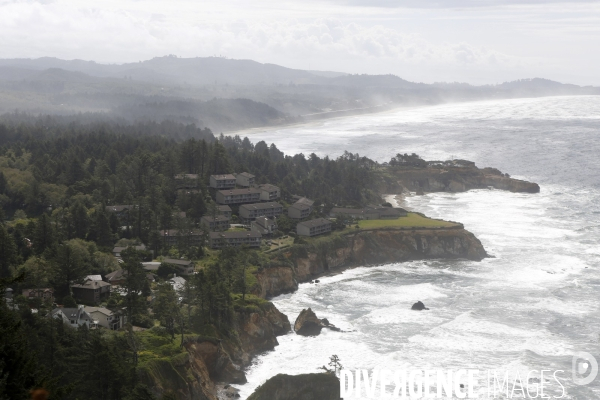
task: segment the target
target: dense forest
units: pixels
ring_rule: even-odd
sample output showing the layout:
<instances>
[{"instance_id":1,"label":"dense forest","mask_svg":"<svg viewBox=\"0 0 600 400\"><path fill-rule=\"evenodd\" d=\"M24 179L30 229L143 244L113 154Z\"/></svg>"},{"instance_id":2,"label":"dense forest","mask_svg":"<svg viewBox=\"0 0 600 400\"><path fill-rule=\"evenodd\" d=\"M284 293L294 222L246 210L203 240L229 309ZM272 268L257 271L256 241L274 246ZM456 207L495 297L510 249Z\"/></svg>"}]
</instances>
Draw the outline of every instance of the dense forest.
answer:
<instances>
[{"instance_id":1,"label":"dense forest","mask_svg":"<svg viewBox=\"0 0 600 400\"><path fill-rule=\"evenodd\" d=\"M69 117L34 117L23 114L11 114L0 119L0 287L3 292L10 289L14 295L0 304L0 399L27 399L28 390L40 387L48 389L52 399L153 399L153 394L139 381L139 369L144 363L144 354L156 348L157 341L175 353L181 350L176 336L181 335L181 344L189 334L226 338L234 336L235 315L257 299L245 294L253 278L250 270L268 264L269 260L262 252L233 248L209 254L202 246L180 245L169 248L162 240L160 232L167 229L198 230L200 217L215 208L208 185L209 175L245 171L254 174L258 183L273 183L281 188L283 203L293 195L307 196L315 200L317 214L322 215L335 204L363 205L376 198L367 188L376 162L348 152L336 160L311 155L285 155L273 144L234 137L214 137L210 130L171 122L126 124L118 121L103 121L92 114L76 119ZM39 298L29 299L19 294L26 288L53 288L55 303L70 307L78 307L69 287L91 274L105 275L120 268L124 271L123 290L112 293L105 305L112 310L124 310L130 323L123 331L72 329L50 315L54 305ZM165 280L169 271L158 271L159 281L150 283L140 262L153 258L147 251L137 251L127 246L143 243L157 256L186 257L193 260L208 260L198 272L185 281L181 296ZM183 189L174 177L179 174L198 174L197 180ZM112 205L130 205L134 211L124 216L106 211ZM126 247L119 264L110 252L115 245ZM152 341L134 331L133 326L151 328ZM291 222L282 215L279 227L292 228ZM147 300L152 292L154 298L151 308Z\"/></svg>"}]
</instances>

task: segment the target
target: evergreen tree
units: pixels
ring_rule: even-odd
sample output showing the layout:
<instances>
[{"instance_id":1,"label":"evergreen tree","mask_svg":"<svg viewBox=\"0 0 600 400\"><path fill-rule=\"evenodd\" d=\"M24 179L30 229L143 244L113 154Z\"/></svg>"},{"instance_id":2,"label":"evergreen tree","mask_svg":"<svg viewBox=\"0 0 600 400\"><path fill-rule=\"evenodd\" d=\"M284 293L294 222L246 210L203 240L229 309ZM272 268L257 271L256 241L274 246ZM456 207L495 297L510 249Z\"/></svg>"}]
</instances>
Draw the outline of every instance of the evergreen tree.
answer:
<instances>
[{"instance_id":1,"label":"evergreen tree","mask_svg":"<svg viewBox=\"0 0 600 400\"><path fill-rule=\"evenodd\" d=\"M55 268L55 274L53 280L57 296L70 296L71 292L70 285L76 283L81 283L88 272L80 251L74 251L74 249L70 243L64 243L57 246L56 256L54 260Z\"/></svg>"},{"instance_id":2,"label":"evergreen tree","mask_svg":"<svg viewBox=\"0 0 600 400\"><path fill-rule=\"evenodd\" d=\"M30 349L22 323L15 312L8 309L4 301L0 301L0 400L26 399L29 395L29 391L34 388L41 386L44 380L38 367L36 362L35 355ZM0 294L4 297L3 287Z\"/></svg>"},{"instance_id":3,"label":"evergreen tree","mask_svg":"<svg viewBox=\"0 0 600 400\"><path fill-rule=\"evenodd\" d=\"M10 267L16 262L17 258L17 249L14 242L12 236L8 232L5 227L3 223L0 223L0 277L6 277L10 275Z\"/></svg>"},{"instance_id":4,"label":"evergreen tree","mask_svg":"<svg viewBox=\"0 0 600 400\"><path fill-rule=\"evenodd\" d=\"M144 295L147 295L148 285L145 272L142 265L140 256L134 248L130 247L120 253L123 260L122 267L125 277L125 282L123 286L126 291L125 300L127 311L128 321L133 324L139 316L146 313Z\"/></svg>"},{"instance_id":5,"label":"evergreen tree","mask_svg":"<svg viewBox=\"0 0 600 400\"><path fill-rule=\"evenodd\" d=\"M44 213L38 218L35 228L33 239L33 245L35 253L39 255L43 253L46 249L52 246L55 242L55 231L52 225L50 218Z\"/></svg>"}]
</instances>

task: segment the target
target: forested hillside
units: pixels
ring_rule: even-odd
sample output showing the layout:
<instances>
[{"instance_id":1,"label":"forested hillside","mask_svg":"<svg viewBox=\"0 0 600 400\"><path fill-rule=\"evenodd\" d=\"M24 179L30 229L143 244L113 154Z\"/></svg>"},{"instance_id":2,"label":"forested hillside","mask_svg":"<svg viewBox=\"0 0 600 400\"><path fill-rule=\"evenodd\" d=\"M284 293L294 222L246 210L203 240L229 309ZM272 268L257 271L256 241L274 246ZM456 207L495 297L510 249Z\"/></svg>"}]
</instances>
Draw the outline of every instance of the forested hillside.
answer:
<instances>
[{"instance_id":1,"label":"forested hillside","mask_svg":"<svg viewBox=\"0 0 600 400\"><path fill-rule=\"evenodd\" d=\"M4 116L0 125L0 289L7 298L0 305L0 391L11 399L26 398L28 389L42 386L51 392L51 399L152 399L156 397L147 385L160 362L176 363L186 353L183 344L200 337L219 338L238 347L238 321L265 301L247 294L255 281L254 272L270 263L270 258L258 250L228 249L216 252L180 239L173 247L164 242L160 233L174 228L185 233L200 230L199 219L217 207L207 186L209 175L245 171L255 174L257 183L279 184L284 199L294 194L314 198L320 214L334 204L363 205L375 197L367 188L374 161L348 153L336 160L309 155L284 155L274 144L252 143L246 138L214 137L209 130L171 122L127 124L102 120L91 114L77 122L70 117L54 118L16 114ZM78 307L72 289L92 275L104 276L122 270L120 288L101 304L116 315L126 315L128 323L121 331L69 327L51 314L55 306ZM153 282L140 263L159 257L186 258L202 265L177 292L167 280L175 274L162 264ZM53 299L24 297L22 290L53 290ZM180 174L198 174L190 186L183 187L175 177ZM124 215L108 211L113 205L128 205L130 212ZM279 228L288 230L294 227L282 215ZM122 246L119 262L112 254L114 246ZM146 251L130 248L146 243ZM164 390L163 399L172 397Z\"/></svg>"}]
</instances>

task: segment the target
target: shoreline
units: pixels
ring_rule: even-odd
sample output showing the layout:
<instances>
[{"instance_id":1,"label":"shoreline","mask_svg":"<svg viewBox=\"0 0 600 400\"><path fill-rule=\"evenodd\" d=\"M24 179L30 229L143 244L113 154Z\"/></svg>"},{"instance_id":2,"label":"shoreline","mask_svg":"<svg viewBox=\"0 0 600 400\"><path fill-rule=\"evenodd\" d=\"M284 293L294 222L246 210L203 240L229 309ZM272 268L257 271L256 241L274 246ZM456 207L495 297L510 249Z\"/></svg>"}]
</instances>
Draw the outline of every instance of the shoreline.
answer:
<instances>
[{"instance_id":1,"label":"shoreline","mask_svg":"<svg viewBox=\"0 0 600 400\"><path fill-rule=\"evenodd\" d=\"M363 115L383 115L403 110L416 109L426 107L430 107L443 104L450 104L448 103L441 103L437 104L409 105L398 105L386 110L376 110L350 114L319 118L304 121L300 121L288 123L284 123L251 128L245 128L222 133L226 136L233 136L237 135L242 136L248 136L269 130L275 130L284 128L307 127L321 123L332 121L345 118L350 118ZM328 113L334 113L337 111L325 112ZM320 115L318 114L309 114L312 115ZM338 111L342 112L343 110Z\"/></svg>"},{"instance_id":2,"label":"shoreline","mask_svg":"<svg viewBox=\"0 0 600 400\"><path fill-rule=\"evenodd\" d=\"M463 104L483 102L491 102L507 100L518 100L563 97L582 97L589 96L598 97L600 94L583 94L581 95L551 95L547 96L515 97L484 99L475 99L471 100L442 102L431 104L431 103L399 105L392 105L388 110L377 110L367 111L370 109L379 108L383 106L377 106L366 108L364 112L348 113L350 114L318 118L302 121L286 123L280 123L251 128L236 129L231 131L220 131L224 136L232 136L239 135L240 137L253 135L265 131L270 131L287 128L301 127L305 127L344 118L350 118L363 115L383 115L403 110L408 110L433 107L452 104ZM329 111L320 113L308 114L306 116L329 114L352 111L350 110L340 110L336 111Z\"/></svg>"}]
</instances>

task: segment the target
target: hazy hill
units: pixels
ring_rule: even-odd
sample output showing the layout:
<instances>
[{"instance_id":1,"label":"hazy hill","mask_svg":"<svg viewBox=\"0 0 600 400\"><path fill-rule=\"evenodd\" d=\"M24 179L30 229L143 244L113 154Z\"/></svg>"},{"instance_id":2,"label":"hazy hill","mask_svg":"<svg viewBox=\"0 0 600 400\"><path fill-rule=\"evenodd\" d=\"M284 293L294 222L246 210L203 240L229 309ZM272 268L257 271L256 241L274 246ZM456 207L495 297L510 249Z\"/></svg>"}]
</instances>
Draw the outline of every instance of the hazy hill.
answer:
<instances>
[{"instance_id":1,"label":"hazy hill","mask_svg":"<svg viewBox=\"0 0 600 400\"><path fill-rule=\"evenodd\" d=\"M162 121L169 120L206 126L217 132L322 118L403 105L439 104L444 102L539 96L600 94L600 88L564 84L543 79L527 79L495 85L475 86L463 83L443 83L427 84L411 82L394 75L355 75L333 72L300 70L248 60L235 60L216 57L183 59L171 55L136 63L114 64L101 64L91 61L58 59L49 57L34 59L0 59L0 113L18 110L27 112L66 115L82 112L103 113L129 121Z\"/></svg>"},{"instance_id":2,"label":"hazy hill","mask_svg":"<svg viewBox=\"0 0 600 400\"><path fill-rule=\"evenodd\" d=\"M36 70L42 70L56 68L84 73L92 76L120 78L126 77L136 80L169 83L203 85L223 84L242 85L261 85L299 83L318 83L324 78L339 76L344 74L332 72L306 71L288 68L272 64L263 64L250 60L236 60L217 57L179 58L172 56L167 56L136 63L114 64L101 64L90 61L76 60L62 60L55 58L47 57L35 59L10 59L0 60L0 66Z\"/></svg>"}]
</instances>

